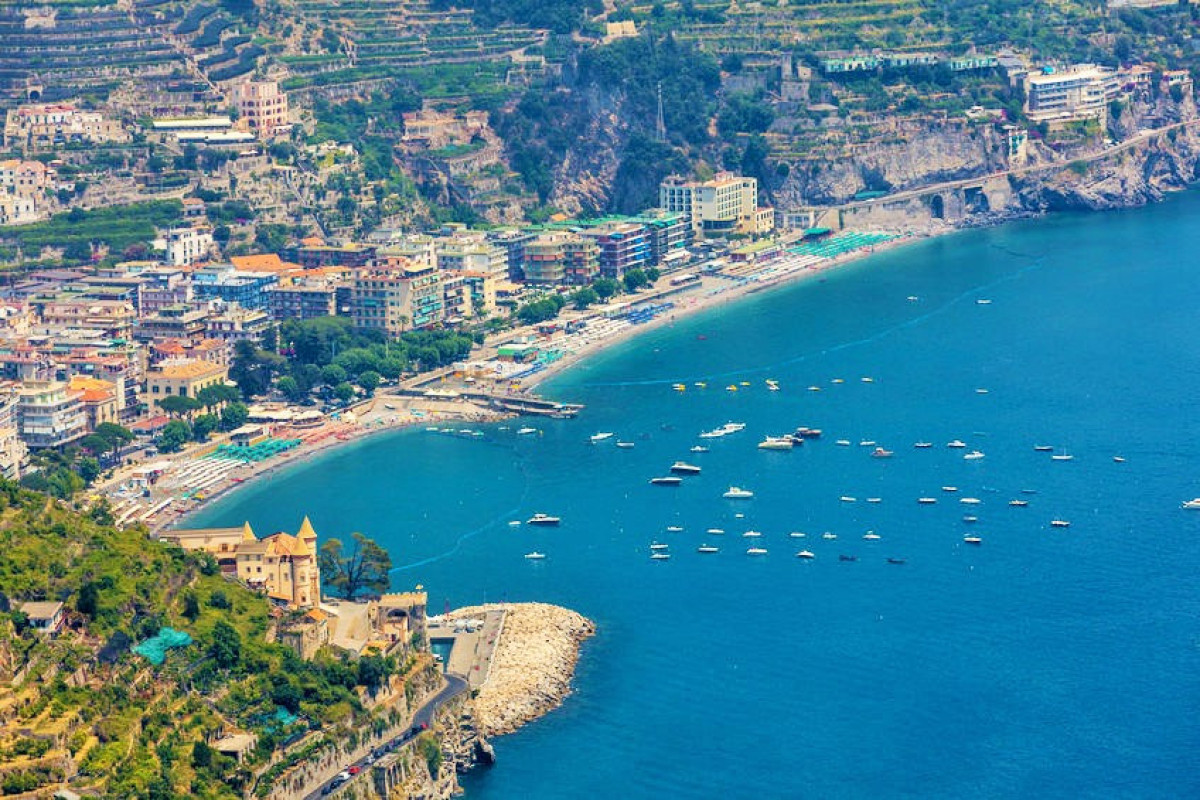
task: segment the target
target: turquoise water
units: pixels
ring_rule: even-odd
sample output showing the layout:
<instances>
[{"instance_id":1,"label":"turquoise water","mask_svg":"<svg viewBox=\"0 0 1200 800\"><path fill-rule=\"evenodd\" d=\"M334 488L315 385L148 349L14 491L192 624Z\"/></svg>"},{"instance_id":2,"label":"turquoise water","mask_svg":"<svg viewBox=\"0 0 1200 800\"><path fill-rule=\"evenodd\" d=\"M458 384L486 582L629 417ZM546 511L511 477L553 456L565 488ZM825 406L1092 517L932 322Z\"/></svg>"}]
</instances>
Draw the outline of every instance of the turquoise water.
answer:
<instances>
[{"instance_id":1,"label":"turquoise water","mask_svg":"<svg viewBox=\"0 0 1200 800\"><path fill-rule=\"evenodd\" d=\"M1067 216L950 236L875 256L817 280L758 295L657 330L557 378L546 394L588 404L580 420L538 422L544 435L519 437L492 425L484 441L414 431L368 439L248 488L206 511L198 522L295 531L306 512L323 538L361 530L390 548L397 589L423 583L434 607L506 600L542 600L571 606L598 621L599 633L584 649L573 695L560 710L497 743L498 766L466 780L469 797L1192 797L1200 795L1193 750L1200 741L1199 513L1179 510L1180 501L1200 494L1196 448L1200 381L1195 252L1200 241L1200 196L1191 193L1154 208L1105 215ZM800 425L823 428L824 437L792 452L761 452L756 442ZM680 458L702 465L704 472L675 490L646 484ZM747 430L710 443L710 453L690 454L697 433L734 419ZM508 526L537 510L563 516L558 530ZM599 430L637 442L633 450L586 443ZM750 559L741 532L754 528L769 556ZM978 516L979 548L963 544L965 512ZM970 462L945 444L956 437L987 456ZM673 560L650 562L649 543L670 542ZM754 490L752 501L722 500L731 483ZM892 459L872 459L863 439L895 450ZM1049 444L1075 459L1058 463L1033 445ZM709 381L708 390L671 391L676 381ZM722 547L714 556L694 552L707 539ZM548 554L542 563L522 559L534 549ZM735 393L722 387L745 380L753 385Z\"/></svg>"}]
</instances>

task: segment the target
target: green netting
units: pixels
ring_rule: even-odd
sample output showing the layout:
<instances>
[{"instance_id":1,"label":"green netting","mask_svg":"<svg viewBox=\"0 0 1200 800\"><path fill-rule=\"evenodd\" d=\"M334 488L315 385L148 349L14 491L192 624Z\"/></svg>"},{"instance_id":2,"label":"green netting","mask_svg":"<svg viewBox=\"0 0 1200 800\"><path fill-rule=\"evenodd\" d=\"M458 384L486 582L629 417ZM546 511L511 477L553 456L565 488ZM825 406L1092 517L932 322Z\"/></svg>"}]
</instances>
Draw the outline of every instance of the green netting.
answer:
<instances>
[{"instance_id":1,"label":"green netting","mask_svg":"<svg viewBox=\"0 0 1200 800\"><path fill-rule=\"evenodd\" d=\"M144 657L156 666L161 665L164 661L168 650L172 648L184 647L190 645L194 641L188 633L165 627L159 631L158 635L139 644L133 648L134 652Z\"/></svg>"}]
</instances>

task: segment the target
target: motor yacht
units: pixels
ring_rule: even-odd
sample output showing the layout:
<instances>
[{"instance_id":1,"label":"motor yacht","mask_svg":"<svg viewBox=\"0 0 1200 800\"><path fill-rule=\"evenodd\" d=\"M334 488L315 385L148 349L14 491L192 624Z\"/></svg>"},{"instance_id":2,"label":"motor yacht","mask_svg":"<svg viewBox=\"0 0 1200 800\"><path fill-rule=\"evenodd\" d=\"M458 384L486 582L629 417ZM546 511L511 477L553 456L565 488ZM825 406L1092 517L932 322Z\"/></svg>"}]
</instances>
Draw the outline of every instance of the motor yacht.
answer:
<instances>
[{"instance_id":1,"label":"motor yacht","mask_svg":"<svg viewBox=\"0 0 1200 800\"><path fill-rule=\"evenodd\" d=\"M727 499L748 499L754 497L754 492L740 488L732 485L722 496Z\"/></svg>"},{"instance_id":2,"label":"motor yacht","mask_svg":"<svg viewBox=\"0 0 1200 800\"><path fill-rule=\"evenodd\" d=\"M535 513L531 518L526 521L526 525L541 526L557 526L562 522L560 517L548 515L543 513Z\"/></svg>"}]
</instances>

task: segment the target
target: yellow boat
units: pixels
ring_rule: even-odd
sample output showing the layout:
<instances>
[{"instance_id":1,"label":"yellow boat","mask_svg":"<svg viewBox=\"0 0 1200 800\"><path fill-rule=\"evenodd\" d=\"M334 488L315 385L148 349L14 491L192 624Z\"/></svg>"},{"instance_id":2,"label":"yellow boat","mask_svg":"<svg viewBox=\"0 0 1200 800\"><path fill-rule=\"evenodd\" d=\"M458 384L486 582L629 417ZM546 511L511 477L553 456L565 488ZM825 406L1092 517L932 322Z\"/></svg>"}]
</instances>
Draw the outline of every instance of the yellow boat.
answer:
<instances>
[{"instance_id":1,"label":"yellow boat","mask_svg":"<svg viewBox=\"0 0 1200 800\"><path fill-rule=\"evenodd\" d=\"M739 384L744 387L748 387L751 386L751 383L747 381L743 381Z\"/></svg>"},{"instance_id":2,"label":"yellow boat","mask_svg":"<svg viewBox=\"0 0 1200 800\"><path fill-rule=\"evenodd\" d=\"M705 382L696 382L694 385L699 388L705 388L707 387L707 383Z\"/></svg>"},{"instance_id":3,"label":"yellow boat","mask_svg":"<svg viewBox=\"0 0 1200 800\"><path fill-rule=\"evenodd\" d=\"M735 384L731 384L726 387L726 391L734 392L738 391L738 386Z\"/></svg>"},{"instance_id":4,"label":"yellow boat","mask_svg":"<svg viewBox=\"0 0 1200 800\"><path fill-rule=\"evenodd\" d=\"M677 383L673 385L673 389L678 392L684 392L686 389L686 385Z\"/></svg>"}]
</instances>

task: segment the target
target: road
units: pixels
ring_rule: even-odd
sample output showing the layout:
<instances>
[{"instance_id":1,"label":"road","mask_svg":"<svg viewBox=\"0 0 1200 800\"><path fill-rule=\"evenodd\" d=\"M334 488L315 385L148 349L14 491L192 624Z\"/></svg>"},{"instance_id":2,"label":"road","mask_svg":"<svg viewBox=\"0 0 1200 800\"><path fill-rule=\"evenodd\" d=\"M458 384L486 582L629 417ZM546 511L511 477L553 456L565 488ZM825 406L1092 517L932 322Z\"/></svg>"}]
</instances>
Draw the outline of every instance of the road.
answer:
<instances>
[{"instance_id":1,"label":"road","mask_svg":"<svg viewBox=\"0 0 1200 800\"><path fill-rule=\"evenodd\" d=\"M362 775L368 772L367 760L372 752L391 751L406 743L431 726L434 714L447 702L467 690L468 686L466 679L455 675L444 674L446 685L435 695L419 707L402 733L384 743L373 747L365 745L361 746L352 756L353 760L340 767L331 767L328 775L309 792L303 796L303 800L317 800L325 795L327 789L341 772L356 766L362 770L358 775Z\"/></svg>"}]
</instances>

